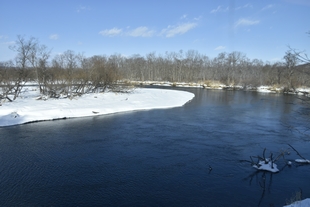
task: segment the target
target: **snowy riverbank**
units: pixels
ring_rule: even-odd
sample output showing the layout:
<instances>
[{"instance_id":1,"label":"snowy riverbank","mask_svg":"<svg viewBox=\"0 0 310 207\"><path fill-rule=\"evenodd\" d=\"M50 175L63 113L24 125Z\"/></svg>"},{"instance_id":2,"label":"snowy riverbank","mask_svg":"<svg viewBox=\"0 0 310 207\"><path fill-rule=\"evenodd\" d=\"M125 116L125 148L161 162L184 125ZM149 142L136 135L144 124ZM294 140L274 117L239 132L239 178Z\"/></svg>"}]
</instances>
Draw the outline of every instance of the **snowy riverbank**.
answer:
<instances>
[{"instance_id":1,"label":"snowy riverbank","mask_svg":"<svg viewBox=\"0 0 310 207\"><path fill-rule=\"evenodd\" d=\"M295 90L284 91L284 87L276 86L261 86L255 87L251 86L231 85L225 85L219 82L213 81L212 83L211 81L207 83L202 82L202 83L184 82L180 82L158 81L124 81L136 85L152 85L157 86L178 87L186 87L203 88L207 89L232 90L238 90L255 91L265 93L284 93L298 95L310 96L310 88L308 87L301 87L295 88Z\"/></svg>"},{"instance_id":2,"label":"snowy riverbank","mask_svg":"<svg viewBox=\"0 0 310 207\"><path fill-rule=\"evenodd\" d=\"M138 88L129 93L117 93L109 92L105 93L87 94L80 97L77 97L71 100L67 98L63 99L57 99L37 100L39 93L36 87L27 87L20 97L13 102L4 102L0 108L0 126L8 126L21 124L30 122L69 118L101 115L121 112L138 110L159 109L175 107L179 107L194 98L194 94L189 92L163 89L144 89Z\"/></svg>"},{"instance_id":3,"label":"snowy riverbank","mask_svg":"<svg viewBox=\"0 0 310 207\"><path fill-rule=\"evenodd\" d=\"M310 198L305 199L300 201L297 201L289 205L283 206L286 207L309 207L310 205Z\"/></svg>"}]
</instances>

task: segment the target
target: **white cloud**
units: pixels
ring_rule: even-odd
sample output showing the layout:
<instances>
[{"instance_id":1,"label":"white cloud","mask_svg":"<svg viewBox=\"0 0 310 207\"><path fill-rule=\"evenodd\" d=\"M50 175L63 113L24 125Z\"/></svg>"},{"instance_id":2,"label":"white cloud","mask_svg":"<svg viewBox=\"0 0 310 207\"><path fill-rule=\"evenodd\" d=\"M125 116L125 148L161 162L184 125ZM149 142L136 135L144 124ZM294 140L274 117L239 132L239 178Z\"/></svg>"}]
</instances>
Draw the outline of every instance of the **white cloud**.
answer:
<instances>
[{"instance_id":1,"label":"white cloud","mask_svg":"<svg viewBox=\"0 0 310 207\"><path fill-rule=\"evenodd\" d=\"M155 31L151 30L146 27L139 27L133 30L128 33L129 36L138 37L149 37L154 36L152 35L156 32Z\"/></svg>"},{"instance_id":2,"label":"white cloud","mask_svg":"<svg viewBox=\"0 0 310 207\"><path fill-rule=\"evenodd\" d=\"M49 39L55 40L59 39L59 35L57 34L51 34L49 37Z\"/></svg>"},{"instance_id":3,"label":"white cloud","mask_svg":"<svg viewBox=\"0 0 310 207\"><path fill-rule=\"evenodd\" d=\"M196 39L192 42L196 44L204 41L204 39Z\"/></svg>"},{"instance_id":4,"label":"white cloud","mask_svg":"<svg viewBox=\"0 0 310 207\"><path fill-rule=\"evenodd\" d=\"M270 4L268 5L263 8L262 7L262 11L270 9L274 7L274 4Z\"/></svg>"},{"instance_id":5,"label":"white cloud","mask_svg":"<svg viewBox=\"0 0 310 207\"><path fill-rule=\"evenodd\" d=\"M4 35L0 35L0 39L7 39L8 37Z\"/></svg>"},{"instance_id":6,"label":"white cloud","mask_svg":"<svg viewBox=\"0 0 310 207\"><path fill-rule=\"evenodd\" d=\"M194 28L199 24L196 23L181 23L183 24L175 25L170 25L166 28L161 30L160 34L154 30L147 28L149 27L141 26L131 30L129 26L128 26L124 29L115 27L111 29L106 29L99 32L102 36L114 37L115 36L121 36L142 37L152 37L156 35L168 37L174 37L174 36L183 34Z\"/></svg>"},{"instance_id":7,"label":"white cloud","mask_svg":"<svg viewBox=\"0 0 310 207\"><path fill-rule=\"evenodd\" d=\"M122 33L122 29L119 29L115 27L113 28L108 30L108 29L101 31L98 33L104 36L108 36L111 37L119 35Z\"/></svg>"},{"instance_id":8,"label":"white cloud","mask_svg":"<svg viewBox=\"0 0 310 207\"><path fill-rule=\"evenodd\" d=\"M258 20L253 20L255 21L251 20L242 18L243 19L239 19L236 23L235 21L234 27L236 28L242 26L248 26L258 24L261 22Z\"/></svg>"},{"instance_id":9,"label":"white cloud","mask_svg":"<svg viewBox=\"0 0 310 207\"><path fill-rule=\"evenodd\" d=\"M186 19L187 17L187 15L185 14L183 15L182 15L180 19Z\"/></svg>"},{"instance_id":10,"label":"white cloud","mask_svg":"<svg viewBox=\"0 0 310 207\"><path fill-rule=\"evenodd\" d=\"M0 43L0 44L5 45L11 45L15 44L15 41L9 41L11 42L6 42Z\"/></svg>"},{"instance_id":11,"label":"white cloud","mask_svg":"<svg viewBox=\"0 0 310 207\"><path fill-rule=\"evenodd\" d=\"M196 21L200 21L198 20L202 19L202 16L198 16L200 17L195 17L194 20Z\"/></svg>"},{"instance_id":12,"label":"white cloud","mask_svg":"<svg viewBox=\"0 0 310 207\"><path fill-rule=\"evenodd\" d=\"M250 4L246 4L243 6L237 7L235 10L243 9L248 8L252 8L254 7Z\"/></svg>"},{"instance_id":13,"label":"white cloud","mask_svg":"<svg viewBox=\"0 0 310 207\"><path fill-rule=\"evenodd\" d=\"M226 48L225 46L219 46L214 49L215 50L222 50Z\"/></svg>"},{"instance_id":14,"label":"white cloud","mask_svg":"<svg viewBox=\"0 0 310 207\"><path fill-rule=\"evenodd\" d=\"M78 13L86 10L91 10L90 7L83 6L79 6L79 8L77 10Z\"/></svg>"},{"instance_id":15,"label":"white cloud","mask_svg":"<svg viewBox=\"0 0 310 207\"><path fill-rule=\"evenodd\" d=\"M183 34L196 27L198 25L195 23L183 23L183 24L176 26L169 26L165 29L162 30L161 35L163 35L167 37L172 37L176 35Z\"/></svg>"},{"instance_id":16,"label":"white cloud","mask_svg":"<svg viewBox=\"0 0 310 207\"><path fill-rule=\"evenodd\" d=\"M221 12L227 12L229 9L229 7L223 8L222 6L218 6L217 8L210 11L211 14Z\"/></svg>"},{"instance_id":17,"label":"white cloud","mask_svg":"<svg viewBox=\"0 0 310 207\"><path fill-rule=\"evenodd\" d=\"M140 26L142 27L138 27L129 31L130 27L126 27L126 31L123 30L115 27L111 29L107 29L99 32L102 36L107 36L111 37L123 35L126 35L134 37L150 37L154 35L155 31L151 30L146 27Z\"/></svg>"}]
</instances>

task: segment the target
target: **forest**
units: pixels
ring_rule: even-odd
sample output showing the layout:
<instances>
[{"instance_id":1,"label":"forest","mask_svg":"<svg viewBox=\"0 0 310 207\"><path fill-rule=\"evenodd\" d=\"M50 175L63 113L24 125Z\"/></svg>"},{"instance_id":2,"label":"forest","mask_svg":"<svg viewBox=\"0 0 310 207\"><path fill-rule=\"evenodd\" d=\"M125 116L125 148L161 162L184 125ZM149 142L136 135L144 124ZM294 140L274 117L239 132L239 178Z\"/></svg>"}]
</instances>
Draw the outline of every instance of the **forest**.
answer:
<instances>
[{"instance_id":1,"label":"forest","mask_svg":"<svg viewBox=\"0 0 310 207\"><path fill-rule=\"evenodd\" d=\"M107 89L119 91L124 89L121 86L127 85L134 81L168 81L174 83L180 82L197 83L208 85L219 83L228 86L256 87L264 85L277 87L281 87L285 91L293 91L299 87L310 87L310 62L307 56L302 53L290 48L283 55L283 60L278 62L271 63L256 59L249 59L244 53L236 51L229 53L223 52L212 58L193 50L173 52L167 52L164 54L156 54L156 52L152 52L143 56L137 54L127 57L117 54L109 55L97 55L90 57L86 57L82 54L71 50L66 51L53 57L51 55L51 50L44 45L39 43L38 39L32 37L28 38L19 35L14 45L10 47L16 54L15 59L4 62L0 62L0 100L7 100L12 101L16 99L22 91L23 87L30 83L35 83L39 86L40 94L53 98L78 96L85 93L98 92L103 92Z\"/></svg>"}]
</instances>

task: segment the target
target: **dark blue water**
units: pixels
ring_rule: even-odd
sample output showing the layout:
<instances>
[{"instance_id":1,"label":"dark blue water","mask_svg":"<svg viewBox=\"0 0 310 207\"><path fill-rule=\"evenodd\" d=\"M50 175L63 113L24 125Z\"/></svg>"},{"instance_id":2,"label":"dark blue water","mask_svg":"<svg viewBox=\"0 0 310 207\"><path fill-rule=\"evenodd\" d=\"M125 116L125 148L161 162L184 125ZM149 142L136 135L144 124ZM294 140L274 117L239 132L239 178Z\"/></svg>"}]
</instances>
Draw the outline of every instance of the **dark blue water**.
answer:
<instances>
[{"instance_id":1,"label":"dark blue water","mask_svg":"<svg viewBox=\"0 0 310 207\"><path fill-rule=\"evenodd\" d=\"M310 143L308 138L295 130L287 130L297 126L299 130L308 125L298 112L302 108L296 96L288 96L238 91L215 91L200 89L183 89L195 93L195 98L182 107L162 110L149 110L93 117L35 123L11 127L0 128L0 206L243 206L282 206L297 190L302 189L304 197L310 197L310 165L300 166L294 164L289 168L281 158L277 163L281 171L276 174L258 172L247 163L239 160L250 160L249 156L261 155L265 147L267 156L272 151L275 155L288 148L288 143L292 145L305 157L310 158ZM284 157L287 159L300 158L291 149L291 154Z\"/></svg>"}]
</instances>

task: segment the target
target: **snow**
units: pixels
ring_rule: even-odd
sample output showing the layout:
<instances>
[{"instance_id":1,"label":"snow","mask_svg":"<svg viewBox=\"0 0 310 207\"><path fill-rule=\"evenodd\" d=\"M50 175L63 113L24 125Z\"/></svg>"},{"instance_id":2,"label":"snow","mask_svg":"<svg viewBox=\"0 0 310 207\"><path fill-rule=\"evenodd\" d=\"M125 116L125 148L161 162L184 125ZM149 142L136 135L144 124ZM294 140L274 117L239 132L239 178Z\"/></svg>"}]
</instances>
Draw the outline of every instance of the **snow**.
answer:
<instances>
[{"instance_id":1,"label":"snow","mask_svg":"<svg viewBox=\"0 0 310 207\"><path fill-rule=\"evenodd\" d=\"M289 205L283 206L286 207L309 207L310 205L310 198L306 198L308 199L305 199L301 201L297 201Z\"/></svg>"},{"instance_id":2,"label":"snow","mask_svg":"<svg viewBox=\"0 0 310 207\"><path fill-rule=\"evenodd\" d=\"M307 92L305 93L310 93L310 88L306 87L300 87L295 90L299 92L304 92L302 93Z\"/></svg>"},{"instance_id":3,"label":"snow","mask_svg":"<svg viewBox=\"0 0 310 207\"><path fill-rule=\"evenodd\" d=\"M274 88L270 86L259 86L258 88L257 86L257 90L258 92L267 93L276 93L284 89L282 88Z\"/></svg>"},{"instance_id":4,"label":"snow","mask_svg":"<svg viewBox=\"0 0 310 207\"><path fill-rule=\"evenodd\" d=\"M277 168L277 164L273 163L272 165L272 161L270 159L266 159L266 161L264 160L259 161L258 165L254 164L253 167L259 170L261 170L273 172L276 173L274 172L279 172L279 169Z\"/></svg>"},{"instance_id":5,"label":"snow","mask_svg":"<svg viewBox=\"0 0 310 207\"><path fill-rule=\"evenodd\" d=\"M138 88L129 93L117 93L111 92L86 94L82 96L71 99L67 98L63 99L44 99L38 100L39 91L32 87L27 87L25 92L13 102L5 102L0 105L0 126L8 126L22 124L30 122L79 117L92 116L138 110L160 109L176 107L182 106L186 103L194 98L194 94L189 92L163 89L152 89Z\"/></svg>"},{"instance_id":6,"label":"snow","mask_svg":"<svg viewBox=\"0 0 310 207\"><path fill-rule=\"evenodd\" d=\"M295 162L305 164L310 164L310 160L304 159L295 159Z\"/></svg>"}]
</instances>

